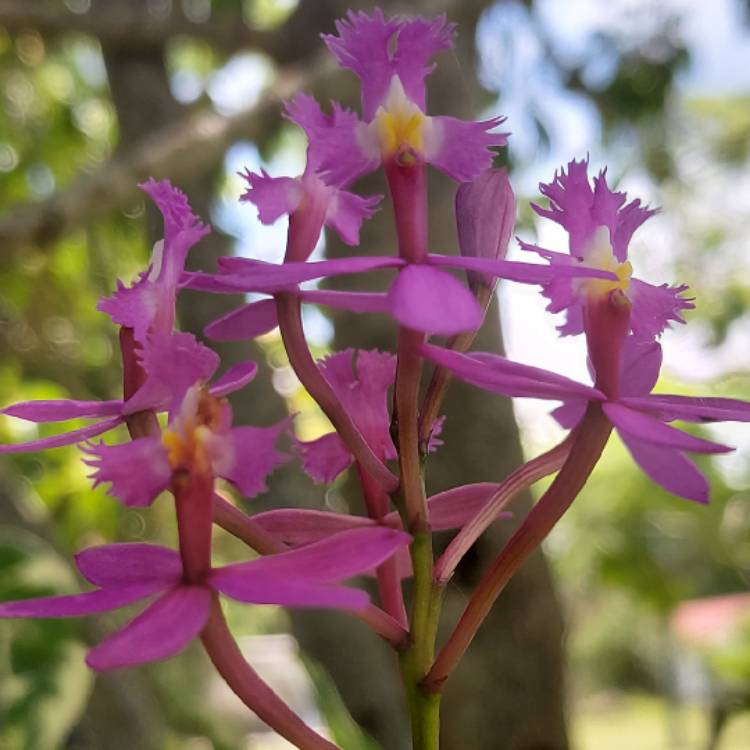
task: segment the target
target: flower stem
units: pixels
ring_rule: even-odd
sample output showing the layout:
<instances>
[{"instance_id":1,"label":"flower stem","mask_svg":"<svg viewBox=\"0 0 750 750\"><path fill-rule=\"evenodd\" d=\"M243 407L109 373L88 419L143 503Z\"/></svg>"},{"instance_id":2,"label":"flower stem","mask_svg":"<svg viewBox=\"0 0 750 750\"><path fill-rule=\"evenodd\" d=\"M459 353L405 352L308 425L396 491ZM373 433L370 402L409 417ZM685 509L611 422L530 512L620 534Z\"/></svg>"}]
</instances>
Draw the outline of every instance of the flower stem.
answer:
<instances>
[{"instance_id":1,"label":"flower stem","mask_svg":"<svg viewBox=\"0 0 750 750\"><path fill-rule=\"evenodd\" d=\"M212 539L214 479L212 473L197 470L173 473L171 489L175 499L180 553L183 565L183 575L187 582L203 583L204 579L211 567L211 543Z\"/></svg>"},{"instance_id":2,"label":"flower stem","mask_svg":"<svg viewBox=\"0 0 750 750\"><path fill-rule=\"evenodd\" d=\"M468 523L464 525L451 541L435 565L434 579L437 584L445 585L452 576L459 562L474 543L518 493L530 486L540 479L560 469L569 453L571 441L570 436L549 451L523 464L506 477L496 492Z\"/></svg>"},{"instance_id":3,"label":"flower stem","mask_svg":"<svg viewBox=\"0 0 750 750\"><path fill-rule=\"evenodd\" d=\"M252 518L218 494L214 492L213 507L213 521L226 531L241 540L259 554L272 554L282 552L288 549L286 545L256 523Z\"/></svg>"},{"instance_id":4,"label":"flower stem","mask_svg":"<svg viewBox=\"0 0 750 750\"><path fill-rule=\"evenodd\" d=\"M392 556L376 568L376 574L380 603L383 608L405 631L408 627L408 621L396 556ZM381 522L389 510L389 497L383 490L358 463L357 468L366 508L369 516Z\"/></svg>"},{"instance_id":5,"label":"flower stem","mask_svg":"<svg viewBox=\"0 0 750 750\"><path fill-rule=\"evenodd\" d=\"M433 659L441 601L441 591L432 584L433 562L432 535L428 519L419 436L419 393L422 370L422 360L416 349L425 339L424 334L400 326L398 336L398 350L393 415L399 459L400 481L397 506L402 515L404 526L414 538L410 548L413 571L413 596L411 618L411 647L401 655L400 664L412 725L413 750L438 750L439 734L439 698L423 690L421 683ZM422 262L427 254L427 196L424 164L394 160L384 166L394 209L400 256L412 263Z\"/></svg>"},{"instance_id":6,"label":"flower stem","mask_svg":"<svg viewBox=\"0 0 750 750\"><path fill-rule=\"evenodd\" d=\"M123 400L128 401L138 390L145 381L146 375L138 359L137 352L138 345L134 337L134 329L127 327L121 327L119 333L119 339L123 370ZM155 413L151 410L147 410L128 415L126 419L126 425L131 439L149 436L158 436L160 432L160 426Z\"/></svg>"},{"instance_id":7,"label":"flower stem","mask_svg":"<svg viewBox=\"0 0 750 750\"><path fill-rule=\"evenodd\" d=\"M529 513L480 582L455 629L443 648L424 681L425 689L437 693L441 691L450 674L462 657L497 598L515 572L542 541L572 503L584 485L600 456L612 430L612 425L603 413L600 404L591 402L584 417L576 429L568 458L548 490Z\"/></svg>"},{"instance_id":8,"label":"flower stem","mask_svg":"<svg viewBox=\"0 0 750 750\"><path fill-rule=\"evenodd\" d=\"M374 453L330 386L319 370L308 347L302 326L300 300L293 294L278 293L276 297L279 327L290 363L300 381L332 423L341 438L347 445L363 468L387 491L393 491L398 485L398 479Z\"/></svg>"},{"instance_id":9,"label":"flower stem","mask_svg":"<svg viewBox=\"0 0 750 750\"><path fill-rule=\"evenodd\" d=\"M277 733L301 750L341 750L336 745L319 735L285 704L283 700L265 683L246 661L227 625L218 598L214 596L211 612L207 623L201 634L201 640L208 655L218 672L237 696L263 721Z\"/></svg>"}]
</instances>

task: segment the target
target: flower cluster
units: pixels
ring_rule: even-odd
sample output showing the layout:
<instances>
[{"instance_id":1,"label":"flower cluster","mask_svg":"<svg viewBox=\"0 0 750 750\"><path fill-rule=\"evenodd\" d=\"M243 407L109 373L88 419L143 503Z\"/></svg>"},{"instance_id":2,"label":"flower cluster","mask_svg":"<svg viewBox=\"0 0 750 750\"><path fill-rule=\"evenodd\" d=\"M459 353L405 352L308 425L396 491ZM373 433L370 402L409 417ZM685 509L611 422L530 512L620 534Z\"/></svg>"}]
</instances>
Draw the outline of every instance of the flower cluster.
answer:
<instances>
[{"instance_id":1,"label":"flower cluster","mask_svg":"<svg viewBox=\"0 0 750 750\"><path fill-rule=\"evenodd\" d=\"M244 173L248 188L240 200L253 203L263 224L288 216L287 252L281 265L230 256L204 272L185 272L186 255L209 230L170 182L150 180L141 186L164 216L164 237L154 247L150 265L131 286L122 285L98 306L120 329L123 371L123 398L104 402L61 400L17 403L2 410L5 415L40 423L93 418L89 426L21 444L0 445L0 454L80 444L93 481L127 506L148 506L165 491L173 496L179 549L147 544L113 544L84 550L76 557L79 571L94 588L83 593L0 604L0 617L81 616L153 599L134 621L89 651L88 664L101 671L166 658L199 636L219 672L252 709L300 748L333 748L281 703L242 660L222 617L218 594L246 603L339 608L354 612L400 652L418 748L436 749L437 695L505 584L574 501L598 460L614 428L646 475L675 495L706 503L708 482L686 454L722 453L730 448L676 428L671 422L750 421L750 404L729 398L699 398L653 393L661 365L660 334L693 306L684 286L656 286L638 278L627 255L631 236L655 212L609 187L604 170L590 180L587 161L572 161L539 190L549 201L533 210L563 227L569 238L567 253L521 242L531 262L505 259L515 220L515 198L506 170L492 168L493 148L507 145L501 117L473 123L427 112L425 84L434 56L452 46L456 28L445 20L387 18L377 11L349 13L323 41L339 63L357 76L361 85L361 116L333 102L327 114L309 95L297 94L284 112L308 136L307 165L297 178ZM430 454L441 447L441 403L451 376L501 396L562 402L551 414L570 433L559 445L494 483L469 483L427 499L423 471ZM206 326L211 340L248 340L278 327L295 374L332 423L332 431L309 443L293 438L293 418L268 427L234 426L227 395L248 385L258 370L252 361L235 366L216 379L220 357L190 334L175 330L175 296L185 287L209 293L264 295ZM560 334L585 336L592 384L579 383L547 370L469 349L500 279L539 286L552 313L566 312ZM518 492L550 473L557 476L482 578L458 624L438 655L433 658L441 594L461 558ZM247 499L267 490L266 479L276 468L295 458L314 482L329 483L352 466L357 472L366 516L282 507L247 515L215 492L216 478L223 478ZM315 362L302 328L302 303L391 316L397 330L396 353L348 349ZM383 168L396 221L394 253L310 262L309 258L326 226L356 247L363 223L373 215L382 196L361 197L350 189L359 176ZM431 253L428 240L427 164L443 172L458 183L455 204L460 255ZM394 272L387 293L307 289L304 282L377 271ZM215 524L243 540L261 556L224 567L213 566L212 529ZM375 576L379 604L345 580L360 574ZM433 559L432 531L456 530L444 554ZM124 424L132 439L116 445L90 440ZM425 363L435 365L430 384L422 397L421 380ZM407 608L401 579L413 576L411 612ZM434 334L449 336L442 347L428 341ZM277 446L287 439L290 454Z\"/></svg>"}]
</instances>

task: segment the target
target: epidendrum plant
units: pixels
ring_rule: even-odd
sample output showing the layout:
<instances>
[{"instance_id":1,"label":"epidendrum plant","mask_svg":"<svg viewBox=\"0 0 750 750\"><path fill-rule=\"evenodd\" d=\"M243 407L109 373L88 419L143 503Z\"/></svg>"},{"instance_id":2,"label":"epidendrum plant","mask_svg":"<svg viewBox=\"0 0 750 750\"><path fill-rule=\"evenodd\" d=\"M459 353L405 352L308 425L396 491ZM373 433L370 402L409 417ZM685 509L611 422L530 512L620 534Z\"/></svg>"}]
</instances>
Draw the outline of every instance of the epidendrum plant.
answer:
<instances>
[{"instance_id":1,"label":"epidendrum plant","mask_svg":"<svg viewBox=\"0 0 750 750\"><path fill-rule=\"evenodd\" d=\"M166 180L141 185L163 214L164 232L143 275L98 304L120 328L124 397L111 401L38 401L8 405L2 413L37 423L92 418L90 426L31 442L0 446L2 454L80 443L94 480L127 506L147 506L166 489L174 496L179 550L143 543L111 544L83 550L75 557L80 572L95 588L84 593L2 603L1 617L65 617L92 614L147 600L147 607L133 621L89 651L87 662L94 670L110 670L170 657L198 637L220 674L240 698L277 732L302 749L336 748L289 709L246 663L224 619L219 594L247 603L348 609L392 645L399 657L416 750L439 748L439 705L442 688L504 586L574 501L596 464L614 427L643 472L675 495L706 503L708 483L685 453L722 453L730 448L676 429L670 422L750 421L750 404L733 399L651 394L661 366L660 334L691 305L683 287L654 286L635 277L627 255L632 233L655 212L609 188L604 171L589 181L587 161L572 161L541 189L550 204L533 210L563 226L569 237L568 254L520 243L548 263L504 260L515 218L515 199L505 170L491 168L492 147L506 144L500 118L477 123L425 114L425 81L434 55L452 45L455 27L444 20L387 18L377 9L372 15L351 12L324 41L340 63L358 76L362 87L362 118L334 103L329 115L303 93L287 104L286 116L308 134L307 169L297 178L248 173L246 195L266 224L289 215L286 256L282 265L235 257L220 260L218 272L185 273L185 256L209 230L191 211L186 197ZM569 433L559 445L522 465L500 482L467 484L429 498L425 497L426 458L440 446L441 404L452 376L494 393L563 402L551 413ZM278 326L292 367L335 429L311 443L292 439L292 419L267 428L234 426L226 396L250 383L257 369L253 363L237 364L209 385L220 364L218 356L191 335L175 331L175 296L184 286L213 293L264 293L206 328L207 337L217 340L247 340ZM585 335L592 386L488 353L468 352L500 278L540 285L552 312L567 311L561 335ZM215 491L216 477L224 478L248 499L266 490L266 476L291 458L276 446L286 435L313 481L330 482L352 465L357 469L367 517L285 507L248 516ZM442 594L461 558L519 491L553 473L556 477L484 574L447 641L435 651ZM316 363L300 323L302 302L329 305L359 313L386 312L398 323L396 353L345 350ZM358 244L360 228L382 197L363 198L347 190L355 178L383 167L394 210L398 252L387 256L308 261L325 225L350 245ZM460 257L433 254L428 250L426 164L431 164L457 181L456 208ZM302 289L304 281L389 268L397 272L386 294ZM256 553L247 561L214 568L210 538L214 523L242 540ZM377 581L378 604L344 580L371 572ZM112 445L90 440L124 423L131 442ZM444 552L434 560L433 531L457 530ZM401 583L413 577L408 608ZM433 365L430 381L422 388L425 363ZM442 347L427 342L431 335L447 336ZM467 285L447 269L464 270Z\"/></svg>"}]
</instances>

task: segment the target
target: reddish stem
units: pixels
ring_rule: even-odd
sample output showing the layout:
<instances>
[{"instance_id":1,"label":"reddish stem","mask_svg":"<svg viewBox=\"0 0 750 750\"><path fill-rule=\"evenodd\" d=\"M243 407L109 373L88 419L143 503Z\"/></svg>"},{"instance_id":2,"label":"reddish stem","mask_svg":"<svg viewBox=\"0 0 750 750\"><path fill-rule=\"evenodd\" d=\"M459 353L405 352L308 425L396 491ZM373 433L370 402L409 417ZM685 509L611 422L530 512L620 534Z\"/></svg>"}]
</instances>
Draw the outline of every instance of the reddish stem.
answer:
<instances>
[{"instance_id":1,"label":"reddish stem","mask_svg":"<svg viewBox=\"0 0 750 750\"><path fill-rule=\"evenodd\" d=\"M612 425L603 413L599 403L591 403L582 421L577 428L568 459L547 491L530 512L480 582L456 627L435 661L423 683L424 688L432 692L440 692L449 676L467 649L500 593L520 566L539 545L572 503L584 485L597 462L612 430Z\"/></svg>"},{"instance_id":2,"label":"reddish stem","mask_svg":"<svg viewBox=\"0 0 750 750\"><path fill-rule=\"evenodd\" d=\"M145 381L146 375L138 360L138 345L134 337L134 329L127 327L120 327L119 338L123 369L123 400L127 401L133 396ZM148 410L128 415L126 419L126 425L131 439L149 436L157 436L161 433L159 423L154 411Z\"/></svg>"},{"instance_id":3,"label":"reddish stem","mask_svg":"<svg viewBox=\"0 0 750 750\"><path fill-rule=\"evenodd\" d=\"M279 326L282 338L291 365L300 381L332 423L341 438L347 445L363 468L388 492L394 491L398 485L398 479L374 453L361 433L320 371L311 354L307 344L302 326L300 300L292 294L278 293L276 298Z\"/></svg>"},{"instance_id":4,"label":"reddish stem","mask_svg":"<svg viewBox=\"0 0 750 750\"><path fill-rule=\"evenodd\" d=\"M370 627L375 633L388 642L395 650L399 651L405 649L409 643L409 631L393 617L382 609L370 603L366 609L360 612L354 612L355 616Z\"/></svg>"},{"instance_id":5,"label":"reddish stem","mask_svg":"<svg viewBox=\"0 0 750 750\"><path fill-rule=\"evenodd\" d=\"M425 335L400 326L398 337L398 359L395 384L394 415L397 426L399 461L401 481L401 492L405 506L406 528L410 533L429 530L419 445L418 422L418 403L422 361L416 347L424 341Z\"/></svg>"},{"instance_id":6,"label":"reddish stem","mask_svg":"<svg viewBox=\"0 0 750 750\"><path fill-rule=\"evenodd\" d=\"M229 630L217 596L213 600L209 619L201 635L203 645L216 669L235 694L263 721L276 732L301 750L341 750L337 746L321 736L305 723L284 702L258 675L248 664Z\"/></svg>"},{"instance_id":7,"label":"reddish stem","mask_svg":"<svg viewBox=\"0 0 750 750\"><path fill-rule=\"evenodd\" d=\"M405 631L408 627L408 620L396 557L394 554L377 568L376 573L380 602L383 608ZM361 467L357 465L358 472L368 515L380 521L387 515L389 508L389 498L383 491Z\"/></svg>"},{"instance_id":8,"label":"reddish stem","mask_svg":"<svg viewBox=\"0 0 750 750\"><path fill-rule=\"evenodd\" d=\"M570 449L571 439L569 435L564 441L549 451L523 464L506 477L496 492L468 523L453 538L435 565L434 579L437 584L445 585L452 576L456 567L465 554L487 528L497 519L499 515L518 493L530 486L540 479L560 469L567 457Z\"/></svg>"},{"instance_id":9,"label":"reddish stem","mask_svg":"<svg viewBox=\"0 0 750 750\"><path fill-rule=\"evenodd\" d=\"M182 559L184 580L189 583L202 583L211 568L211 540L213 517L213 476L211 472L195 471L175 472L172 481L172 491L175 498L180 554Z\"/></svg>"},{"instance_id":10,"label":"reddish stem","mask_svg":"<svg viewBox=\"0 0 750 750\"><path fill-rule=\"evenodd\" d=\"M214 492L213 507L213 521L226 531L244 542L251 548L260 554L273 554L286 551L288 547L259 525L248 515L218 494Z\"/></svg>"},{"instance_id":11,"label":"reddish stem","mask_svg":"<svg viewBox=\"0 0 750 750\"><path fill-rule=\"evenodd\" d=\"M426 175L424 164L401 165L396 159L385 163L385 171L393 205L400 255L408 261L418 263L425 260L427 253L427 233L428 221Z\"/></svg>"}]
</instances>

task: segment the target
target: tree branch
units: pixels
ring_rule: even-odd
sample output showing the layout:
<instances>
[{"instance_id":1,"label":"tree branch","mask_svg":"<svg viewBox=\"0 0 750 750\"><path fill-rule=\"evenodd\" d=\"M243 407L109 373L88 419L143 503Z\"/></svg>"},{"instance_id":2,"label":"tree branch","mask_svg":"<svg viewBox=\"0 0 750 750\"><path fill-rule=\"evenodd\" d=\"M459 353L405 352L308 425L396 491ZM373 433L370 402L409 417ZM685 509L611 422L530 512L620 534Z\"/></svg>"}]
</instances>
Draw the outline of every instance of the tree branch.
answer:
<instances>
[{"instance_id":1,"label":"tree branch","mask_svg":"<svg viewBox=\"0 0 750 750\"><path fill-rule=\"evenodd\" d=\"M72 13L61 3L52 3L47 0L0 0L0 25L13 32L32 28L47 36L75 32L93 35L109 47L160 47L173 37L183 35L201 39L213 45L221 52L229 54L243 48L250 48L265 52L281 65L301 61L319 47L320 43L314 30L331 28L334 17L323 7L315 8L316 3L301 3L286 23L276 29L264 30L251 28L242 17L241 4L237 3L237 12L216 11L213 17L201 22L191 20L178 10L162 15L145 13L141 5L124 0L93 0L90 9L83 13Z\"/></svg>"},{"instance_id":2,"label":"tree branch","mask_svg":"<svg viewBox=\"0 0 750 750\"><path fill-rule=\"evenodd\" d=\"M229 116L223 116L212 110L196 112L155 132L88 173L84 173L68 186L56 192L46 200L16 207L0 217L0 242L6 262L18 251L28 246L49 244L65 233L127 205L137 194L137 184L150 176L171 178L176 181L194 179L212 171L234 141L244 139L253 140L266 130L266 122L276 122L281 102L299 90L311 86L331 65L317 58L304 68L294 67L280 70L272 84L255 104Z\"/></svg>"}]
</instances>

